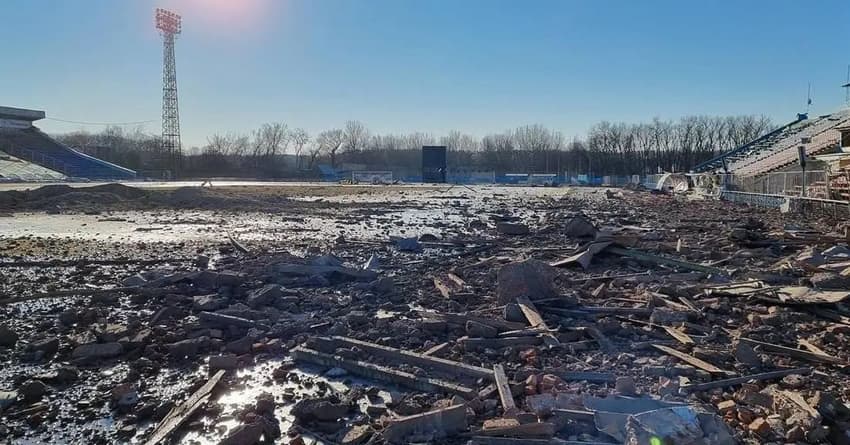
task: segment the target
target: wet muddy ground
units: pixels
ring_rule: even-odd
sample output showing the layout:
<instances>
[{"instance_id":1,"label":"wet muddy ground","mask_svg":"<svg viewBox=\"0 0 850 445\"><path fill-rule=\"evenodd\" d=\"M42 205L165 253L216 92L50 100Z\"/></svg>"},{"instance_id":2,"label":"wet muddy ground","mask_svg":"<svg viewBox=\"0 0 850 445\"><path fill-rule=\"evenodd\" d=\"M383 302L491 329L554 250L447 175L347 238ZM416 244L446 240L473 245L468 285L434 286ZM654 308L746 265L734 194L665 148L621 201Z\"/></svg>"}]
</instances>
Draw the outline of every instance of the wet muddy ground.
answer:
<instances>
[{"instance_id":1,"label":"wet muddy ground","mask_svg":"<svg viewBox=\"0 0 850 445\"><path fill-rule=\"evenodd\" d=\"M645 345L678 343L644 318L609 315L587 317L574 305L640 309L653 307L680 295L693 298L707 286L758 278L774 285L807 283L813 270L775 267L811 244L826 249L844 238L839 225L725 203L641 192L568 188L236 185L209 188L152 188L144 191L109 185L97 190L14 191L0 198L0 443L145 443L170 410L183 402L214 373L210 357L227 358L226 374L209 401L168 438L180 443L254 443L233 436L242 428L259 425L272 443L383 443L382 432L399 417L452 406L452 394L417 391L403 385L381 383L333 367L294 362L288 351L310 344L312 337L344 336L420 353L447 342L440 357L484 368L503 363L520 410L533 411L529 397L547 393L592 396L635 395L618 384L564 380L551 371L598 372L632 380L639 395L701 405L723 417L738 442L786 441L789 431L814 444L836 431L843 417L807 422L805 430L786 416L757 432L750 427L760 418L771 420L775 408L752 408L730 389L691 395L675 393L663 378L681 383L712 381L712 375ZM531 258L548 263L571 256L593 240L572 232L571 220L584 213L598 231L613 233L620 245L724 269L722 277L600 253L586 269L572 265L556 271L549 301L535 299L556 336L571 347L516 346L473 349L466 340L484 328L425 318L421 311L505 320L499 272L504 265ZM692 324L681 332L696 342L685 349L738 375L811 364L762 354L747 362L728 349L743 334L767 342L788 344L789 337L808 339L836 358L850 357L841 342L845 330L824 331L837 323L794 307L714 296L694 302L696 309L675 302L672 318ZM447 438L438 431L418 431L404 442L465 443L489 419L504 417L495 394L468 402L469 429ZM814 373L781 387L800 391L807 398L820 391L845 401L844 368L818 364ZM549 413L537 417L556 426L556 439L618 443L591 425ZM331 420L291 414L298 401L321 398L333 409L346 408ZM371 357L369 361L425 377L450 378L421 367ZM451 273L464 283L443 294L434 281ZM221 325L204 318L204 312L237 317L240 325ZM715 408L720 401L735 399L741 406L732 416ZM786 235L803 227L819 236L789 242ZM292 269L331 266L333 273L293 274ZM273 299L253 300L259 288L276 285ZM481 390L488 382L458 379L459 383ZM775 331L783 321L795 320L794 332ZM117 350L89 354L87 344ZM358 354L342 347L335 354ZM271 410L259 401L273 399ZM826 308L841 315L843 306ZM547 336L538 331L518 335Z\"/></svg>"},{"instance_id":2,"label":"wet muddy ground","mask_svg":"<svg viewBox=\"0 0 850 445\"><path fill-rule=\"evenodd\" d=\"M5 260L164 260L155 266L165 269L187 266L198 254L210 256L213 268L222 248L228 251L230 234L248 247L267 250L284 249L295 254L332 251L338 236L346 237L356 250L366 252L386 250L380 243L390 238L431 234L442 240L459 236L475 221L486 224L489 212L504 213L507 205L516 206L515 215L533 217L534 211L517 207L526 198L560 197L570 191L554 189L508 189L488 187L376 187L342 186L242 184L228 190L235 196L256 195L284 196L291 201L275 206L250 205L245 211L164 208L115 210L109 203L71 199L45 211L10 212L0 219L0 256ZM87 364L75 367L79 376L72 384L57 384L44 399L49 407L47 415L17 418L0 432L13 443L107 443L117 439L139 442L152 423L149 419L133 424L135 431L117 437L122 422L112 419L115 413L104 399L112 388L128 380L129 358L125 357L108 366ZM97 330L98 326L123 323L142 324L155 313L149 310L136 311L128 296L50 298L6 306L2 309L23 338L38 334L40 328L54 323L59 315L80 307L86 307L85 320L59 331ZM0 297L16 297L85 286L118 287L123 278L149 269L153 266L128 264L61 267L5 267L0 276ZM215 402L223 408L215 423L204 419L183 438L189 443L218 443L225 431L238 423L234 413L266 388L278 397L287 392L287 399L315 392L295 384L281 384L270 379L272 366L286 357L282 354L256 357L258 364L240 369L230 390L223 392ZM144 387L141 405L146 406L174 398L205 378L202 362L181 366L164 366L150 376L142 372ZM11 349L1 349L6 364L0 371L1 390L12 390L31 378L46 375L64 366L62 358L16 357ZM277 413L285 430L290 406L283 403ZM417 256L441 256L441 248L428 248ZM316 368L307 367L303 375L319 380L328 380L316 374ZM396 311L379 309L375 316L382 318L396 316ZM388 270L404 266L387 263ZM363 262L366 258L342 258Z\"/></svg>"}]
</instances>

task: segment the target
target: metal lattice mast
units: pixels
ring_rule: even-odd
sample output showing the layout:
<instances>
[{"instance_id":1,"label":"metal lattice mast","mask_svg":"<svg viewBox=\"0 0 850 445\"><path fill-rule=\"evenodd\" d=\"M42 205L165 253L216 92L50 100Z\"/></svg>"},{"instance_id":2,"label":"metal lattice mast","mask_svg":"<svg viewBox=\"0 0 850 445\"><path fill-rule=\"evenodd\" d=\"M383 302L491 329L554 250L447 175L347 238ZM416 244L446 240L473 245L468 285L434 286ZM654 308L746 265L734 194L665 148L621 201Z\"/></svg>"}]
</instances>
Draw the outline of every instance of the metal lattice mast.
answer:
<instances>
[{"instance_id":1,"label":"metal lattice mast","mask_svg":"<svg viewBox=\"0 0 850 445\"><path fill-rule=\"evenodd\" d=\"M162 111L162 149L165 155L168 156L172 167L176 166L176 162L180 157L182 153L179 118L177 81L176 76L175 41L177 35L182 31L182 20L180 16L170 11L162 9L156 9L156 26L163 36L163 88Z\"/></svg>"}]
</instances>

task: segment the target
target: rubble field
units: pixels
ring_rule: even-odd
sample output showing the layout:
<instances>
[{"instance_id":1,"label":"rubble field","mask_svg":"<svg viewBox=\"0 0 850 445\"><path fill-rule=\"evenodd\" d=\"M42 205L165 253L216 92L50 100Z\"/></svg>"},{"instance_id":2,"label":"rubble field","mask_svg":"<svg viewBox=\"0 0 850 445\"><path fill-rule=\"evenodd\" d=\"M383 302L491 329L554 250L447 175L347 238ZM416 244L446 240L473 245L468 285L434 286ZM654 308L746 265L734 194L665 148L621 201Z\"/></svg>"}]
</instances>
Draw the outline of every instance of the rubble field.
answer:
<instances>
[{"instance_id":1,"label":"rubble field","mask_svg":"<svg viewBox=\"0 0 850 445\"><path fill-rule=\"evenodd\" d=\"M845 222L709 200L637 190L473 186L418 187L388 186L234 187L145 189L109 184L82 188L55 186L0 194L0 443L282 444L650 444L819 443L850 444L849 369L850 359L850 250Z\"/></svg>"}]
</instances>

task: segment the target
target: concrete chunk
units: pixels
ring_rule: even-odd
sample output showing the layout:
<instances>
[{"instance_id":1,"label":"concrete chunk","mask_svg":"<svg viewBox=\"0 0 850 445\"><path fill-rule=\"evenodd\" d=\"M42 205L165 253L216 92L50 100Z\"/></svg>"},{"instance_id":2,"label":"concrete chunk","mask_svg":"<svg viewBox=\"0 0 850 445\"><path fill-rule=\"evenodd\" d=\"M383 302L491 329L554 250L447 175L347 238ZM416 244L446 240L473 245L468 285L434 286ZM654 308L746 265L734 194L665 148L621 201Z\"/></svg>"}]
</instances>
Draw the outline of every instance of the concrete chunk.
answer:
<instances>
[{"instance_id":1,"label":"concrete chunk","mask_svg":"<svg viewBox=\"0 0 850 445\"><path fill-rule=\"evenodd\" d=\"M497 272L497 286L498 300L501 305L514 302L517 297L527 297L531 299L548 298L556 296L553 281L556 274L554 268L543 262L536 260L528 260L521 262L516 262L505 265Z\"/></svg>"},{"instance_id":2,"label":"concrete chunk","mask_svg":"<svg viewBox=\"0 0 850 445\"><path fill-rule=\"evenodd\" d=\"M72 351L72 359L89 360L114 357L120 355L123 350L122 344L115 342L109 343L96 343L80 345Z\"/></svg>"},{"instance_id":3,"label":"concrete chunk","mask_svg":"<svg viewBox=\"0 0 850 445\"><path fill-rule=\"evenodd\" d=\"M430 435L434 440L452 436L467 429L466 405L462 404L434 410L410 416L393 419L390 424L384 431L383 435L386 442L395 444L406 443L405 438L413 434L421 434Z\"/></svg>"}]
</instances>

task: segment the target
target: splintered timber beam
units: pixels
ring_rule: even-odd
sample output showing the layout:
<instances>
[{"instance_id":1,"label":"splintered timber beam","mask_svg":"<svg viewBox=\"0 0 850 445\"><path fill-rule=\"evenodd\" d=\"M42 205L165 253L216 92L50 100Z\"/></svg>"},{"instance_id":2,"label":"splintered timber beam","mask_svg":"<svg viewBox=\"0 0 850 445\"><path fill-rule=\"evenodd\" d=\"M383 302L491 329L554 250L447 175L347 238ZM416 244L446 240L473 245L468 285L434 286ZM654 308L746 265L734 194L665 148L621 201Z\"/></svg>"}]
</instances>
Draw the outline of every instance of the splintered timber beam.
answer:
<instances>
[{"instance_id":1,"label":"splintered timber beam","mask_svg":"<svg viewBox=\"0 0 850 445\"><path fill-rule=\"evenodd\" d=\"M611 246L606 249L607 252L630 257L637 260L651 262L656 264L663 265L718 275L728 275L728 272L722 269L670 258L664 257L643 252L637 250L620 248Z\"/></svg>"},{"instance_id":2,"label":"splintered timber beam","mask_svg":"<svg viewBox=\"0 0 850 445\"><path fill-rule=\"evenodd\" d=\"M536 337L519 337L497 338L461 338L457 340L464 346L467 351L476 351L486 349L498 349L511 346L535 346L543 344L543 339L538 336Z\"/></svg>"},{"instance_id":3,"label":"splintered timber beam","mask_svg":"<svg viewBox=\"0 0 850 445\"><path fill-rule=\"evenodd\" d=\"M553 439L541 439L525 438L505 437L473 436L470 442L474 445L611 445L611 442L593 442L581 441L563 440L555 438Z\"/></svg>"},{"instance_id":4,"label":"splintered timber beam","mask_svg":"<svg viewBox=\"0 0 850 445\"><path fill-rule=\"evenodd\" d=\"M713 374L730 374L730 372L719 368L712 364L690 355L681 352L670 347L656 344L652 346L667 354L677 358L691 365Z\"/></svg>"},{"instance_id":5,"label":"splintered timber beam","mask_svg":"<svg viewBox=\"0 0 850 445\"><path fill-rule=\"evenodd\" d=\"M210 397L213 390L226 372L223 370L219 370L200 388L182 404L172 409L166 416L157 426L152 435L145 443L145 445L156 445L165 442L171 434L191 417L197 409L205 403Z\"/></svg>"},{"instance_id":6,"label":"splintered timber beam","mask_svg":"<svg viewBox=\"0 0 850 445\"><path fill-rule=\"evenodd\" d=\"M434 346L430 348L421 354L428 356L435 356L448 349L452 345L448 342L445 342Z\"/></svg>"},{"instance_id":7,"label":"splintered timber beam","mask_svg":"<svg viewBox=\"0 0 850 445\"><path fill-rule=\"evenodd\" d=\"M473 321L493 327L501 331L517 330L526 328L528 324L522 323L471 315L448 313L440 313L421 310L416 312L423 318L443 320L448 323L464 326L469 321Z\"/></svg>"},{"instance_id":8,"label":"splintered timber beam","mask_svg":"<svg viewBox=\"0 0 850 445\"><path fill-rule=\"evenodd\" d=\"M517 297L517 303L531 326L546 331L542 335L543 341L549 346L556 346L560 344L559 340L555 336L547 332L550 331L548 326L533 303L527 297Z\"/></svg>"},{"instance_id":9,"label":"splintered timber beam","mask_svg":"<svg viewBox=\"0 0 850 445\"><path fill-rule=\"evenodd\" d=\"M684 385L680 387L683 391L690 392L703 391L731 386L738 385L752 381L760 381L781 378L790 375L807 375L812 372L812 368L802 367L767 372L720 380L704 383Z\"/></svg>"},{"instance_id":10,"label":"splintered timber beam","mask_svg":"<svg viewBox=\"0 0 850 445\"><path fill-rule=\"evenodd\" d=\"M599 316L606 315L639 315L646 316L651 315L653 309L649 308L612 307L603 307L577 306L571 309L561 308L550 306L545 306L541 305L541 309L545 312L566 317L585 317L597 315Z\"/></svg>"},{"instance_id":11,"label":"splintered timber beam","mask_svg":"<svg viewBox=\"0 0 850 445\"><path fill-rule=\"evenodd\" d=\"M423 378L415 375L390 368L361 361L350 360L317 351L299 346L290 352L294 360L332 367L338 367L357 375L383 382L402 385L410 388L428 392L457 394L467 399L471 399L478 395L478 391L454 383L432 378Z\"/></svg>"},{"instance_id":12,"label":"splintered timber beam","mask_svg":"<svg viewBox=\"0 0 850 445\"><path fill-rule=\"evenodd\" d=\"M492 381L494 378L492 370L455 361L415 352L403 350L341 336L315 337L311 340L336 348L340 346L356 347L370 354L395 361L408 363L433 369L451 375L462 375L476 378L482 378Z\"/></svg>"},{"instance_id":13,"label":"splintered timber beam","mask_svg":"<svg viewBox=\"0 0 850 445\"><path fill-rule=\"evenodd\" d=\"M545 372L554 374L566 381L584 381L600 383L614 383L616 380L616 375L611 373L597 372L571 371L563 371L549 370Z\"/></svg>"},{"instance_id":14,"label":"splintered timber beam","mask_svg":"<svg viewBox=\"0 0 850 445\"><path fill-rule=\"evenodd\" d=\"M515 416L518 411L514 401L507 376L506 376L502 365L496 364L498 365L494 365L494 372L496 385L499 393L505 418Z\"/></svg>"},{"instance_id":15,"label":"splintered timber beam","mask_svg":"<svg viewBox=\"0 0 850 445\"><path fill-rule=\"evenodd\" d=\"M847 365L848 363L843 359L829 355L819 354L811 352L773 344L759 341L747 338L741 338L740 341L747 343L754 347L759 346L763 352L787 356L803 360L825 363L840 365Z\"/></svg>"}]
</instances>

